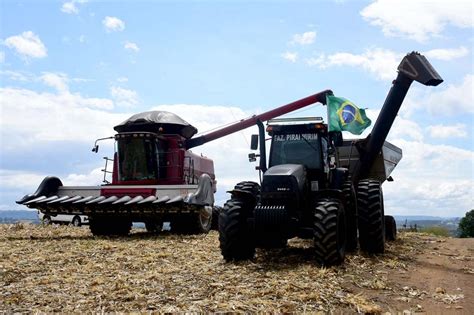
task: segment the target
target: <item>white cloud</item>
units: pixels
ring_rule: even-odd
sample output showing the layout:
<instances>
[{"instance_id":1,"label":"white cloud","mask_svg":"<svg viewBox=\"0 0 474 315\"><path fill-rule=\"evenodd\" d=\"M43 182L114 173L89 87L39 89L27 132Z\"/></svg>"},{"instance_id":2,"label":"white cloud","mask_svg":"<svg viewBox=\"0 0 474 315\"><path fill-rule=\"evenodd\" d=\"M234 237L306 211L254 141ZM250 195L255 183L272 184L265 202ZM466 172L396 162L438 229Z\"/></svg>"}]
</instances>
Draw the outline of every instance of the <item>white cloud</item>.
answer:
<instances>
[{"instance_id":1,"label":"white cloud","mask_svg":"<svg viewBox=\"0 0 474 315\"><path fill-rule=\"evenodd\" d=\"M316 33L315 31L311 31L309 32L305 32L301 34L294 34L292 39L291 43L295 44L304 45L308 45L314 43L316 37Z\"/></svg>"},{"instance_id":2,"label":"white cloud","mask_svg":"<svg viewBox=\"0 0 474 315\"><path fill-rule=\"evenodd\" d=\"M62 8L61 6L61 11L68 14L78 14L79 12L78 8L76 6L74 1L70 1L72 2L67 2L63 3Z\"/></svg>"},{"instance_id":3,"label":"white cloud","mask_svg":"<svg viewBox=\"0 0 474 315\"><path fill-rule=\"evenodd\" d=\"M137 105L138 103L138 97L137 92L132 90L126 89L120 87L112 86L110 89L110 93L112 97L115 101L118 106L127 107L133 107Z\"/></svg>"},{"instance_id":4,"label":"white cloud","mask_svg":"<svg viewBox=\"0 0 474 315\"><path fill-rule=\"evenodd\" d=\"M377 79L384 80L391 80L395 78L396 74L396 70L403 56L404 55L389 50L378 48L368 50L362 54L356 54L341 52L325 56L324 54L312 58L306 59L306 64L310 66L317 66L321 69L325 69L334 66L346 66L359 67L374 75Z\"/></svg>"},{"instance_id":5,"label":"white cloud","mask_svg":"<svg viewBox=\"0 0 474 315\"><path fill-rule=\"evenodd\" d=\"M123 31L125 28L125 23L121 20L119 18L115 17L106 16L102 22L107 31L107 32L118 31Z\"/></svg>"},{"instance_id":6,"label":"white cloud","mask_svg":"<svg viewBox=\"0 0 474 315\"><path fill-rule=\"evenodd\" d=\"M462 216L467 210L472 208L474 193L474 185L472 185L472 179L474 152L445 145L434 145L421 141L395 140L390 141L403 149L403 157L393 174L396 182L384 184L386 212L394 214L419 214L449 216Z\"/></svg>"},{"instance_id":7,"label":"white cloud","mask_svg":"<svg viewBox=\"0 0 474 315\"><path fill-rule=\"evenodd\" d=\"M34 80L34 76L30 73L22 71L1 70L0 70L0 75L8 77L8 79L13 81L28 82Z\"/></svg>"},{"instance_id":8,"label":"white cloud","mask_svg":"<svg viewBox=\"0 0 474 315\"><path fill-rule=\"evenodd\" d=\"M424 98L422 102L420 102L423 108L427 108L430 113L436 115L442 115L449 114L451 115L463 113L474 113L474 75L470 74L463 77L463 82L459 85L448 84L444 90L436 90L430 93L428 97Z\"/></svg>"},{"instance_id":9,"label":"white cloud","mask_svg":"<svg viewBox=\"0 0 474 315\"><path fill-rule=\"evenodd\" d=\"M464 57L468 55L470 50L463 46L458 47L460 48L442 49L435 49L425 52L424 54L427 58L431 58L448 61L454 59Z\"/></svg>"},{"instance_id":10,"label":"white cloud","mask_svg":"<svg viewBox=\"0 0 474 315\"><path fill-rule=\"evenodd\" d=\"M128 82L128 78L126 77L120 77L115 80L118 82L123 83Z\"/></svg>"},{"instance_id":11,"label":"white cloud","mask_svg":"<svg viewBox=\"0 0 474 315\"><path fill-rule=\"evenodd\" d=\"M124 48L128 50L131 50L136 52L140 51L140 49L137 44L132 42L126 41L124 44Z\"/></svg>"},{"instance_id":12,"label":"white cloud","mask_svg":"<svg viewBox=\"0 0 474 315\"><path fill-rule=\"evenodd\" d=\"M297 61L298 55L296 52L286 52L282 54L281 57L293 63L295 63Z\"/></svg>"},{"instance_id":13,"label":"white cloud","mask_svg":"<svg viewBox=\"0 0 474 315\"><path fill-rule=\"evenodd\" d=\"M87 0L71 0L73 1L66 2L62 4L61 10L63 13L70 14L78 14L79 12L79 8L75 5L78 4L83 4L87 2Z\"/></svg>"},{"instance_id":14,"label":"white cloud","mask_svg":"<svg viewBox=\"0 0 474 315\"><path fill-rule=\"evenodd\" d=\"M124 120L127 115L111 113L105 110L113 108L113 102L108 99L82 97L80 94L73 94L67 91L52 93L41 93L26 89L14 88L0 88L0 98L2 102L2 116L10 118L2 120L1 138L3 152L19 150L23 146L39 145L46 141L84 141L89 142L99 136L111 134L111 126ZM51 81L61 89L61 83Z\"/></svg>"},{"instance_id":15,"label":"white cloud","mask_svg":"<svg viewBox=\"0 0 474 315\"><path fill-rule=\"evenodd\" d=\"M52 87L61 93L64 93L69 91L68 82L68 78L65 74L45 72L41 75L39 79L45 84L48 86Z\"/></svg>"},{"instance_id":16,"label":"white cloud","mask_svg":"<svg viewBox=\"0 0 474 315\"><path fill-rule=\"evenodd\" d=\"M21 34L9 37L3 43L8 47L15 50L19 54L24 57L39 58L43 58L47 56L47 50L40 38L31 31L26 31Z\"/></svg>"},{"instance_id":17,"label":"white cloud","mask_svg":"<svg viewBox=\"0 0 474 315\"><path fill-rule=\"evenodd\" d=\"M466 125L458 123L459 124L451 125L445 125L441 124L429 126L428 125L427 130L432 138L442 139L451 138L463 138L468 136L467 130L466 129Z\"/></svg>"},{"instance_id":18,"label":"white cloud","mask_svg":"<svg viewBox=\"0 0 474 315\"><path fill-rule=\"evenodd\" d=\"M364 19L368 21L373 25L381 27L383 32L387 36L395 36L406 37L421 42L425 41L432 37L439 36L448 25L460 28L470 28L474 26L474 20L472 17L472 1L421 0L417 1L407 0L376 0L360 12Z\"/></svg>"}]
</instances>

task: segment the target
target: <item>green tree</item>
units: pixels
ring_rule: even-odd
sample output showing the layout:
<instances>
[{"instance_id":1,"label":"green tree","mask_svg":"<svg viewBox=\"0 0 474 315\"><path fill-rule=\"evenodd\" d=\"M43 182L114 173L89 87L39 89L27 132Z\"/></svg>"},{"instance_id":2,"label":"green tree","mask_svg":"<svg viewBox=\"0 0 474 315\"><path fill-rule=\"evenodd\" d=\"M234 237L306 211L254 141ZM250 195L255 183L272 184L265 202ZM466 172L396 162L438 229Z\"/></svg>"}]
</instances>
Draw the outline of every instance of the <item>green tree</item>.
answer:
<instances>
[{"instance_id":1,"label":"green tree","mask_svg":"<svg viewBox=\"0 0 474 315\"><path fill-rule=\"evenodd\" d=\"M463 217L460 221L458 229L460 238L465 238L474 237L474 209L466 213L465 217Z\"/></svg>"}]
</instances>

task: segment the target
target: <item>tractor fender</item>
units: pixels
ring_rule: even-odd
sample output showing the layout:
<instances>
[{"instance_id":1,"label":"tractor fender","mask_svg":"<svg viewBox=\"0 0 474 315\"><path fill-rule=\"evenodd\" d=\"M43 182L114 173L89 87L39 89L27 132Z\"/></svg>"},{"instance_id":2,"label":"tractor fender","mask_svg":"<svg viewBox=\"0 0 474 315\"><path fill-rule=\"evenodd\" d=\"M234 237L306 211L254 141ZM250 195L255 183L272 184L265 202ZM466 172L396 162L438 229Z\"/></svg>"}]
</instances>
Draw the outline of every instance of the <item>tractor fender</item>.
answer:
<instances>
[{"instance_id":1,"label":"tractor fender","mask_svg":"<svg viewBox=\"0 0 474 315\"><path fill-rule=\"evenodd\" d=\"M28 201L38 197L40 196L44 196L48 197L52 195L56 192L57 192L58 188L63 185L60 179L56 177L52 176L47 176L49 177L45 177L38 187L36 191L32 194L25 195L24 197L17 201L15 202L18 204L23 204Z\"/></svg>"},{"instance_id":2,"label":"tractor fender","mask_svg":"<svg viewBox=\"0 0 474 315\"><path fill-rule=\"evenodd\" d=\"M211 178L208 174L202 174L199 178L198 186L197 191L193 193L188 195L185 201L190 204L201 205L205 205L212 206L214 203L214 193L213 182Z\"/></svg>"}]
</instances>

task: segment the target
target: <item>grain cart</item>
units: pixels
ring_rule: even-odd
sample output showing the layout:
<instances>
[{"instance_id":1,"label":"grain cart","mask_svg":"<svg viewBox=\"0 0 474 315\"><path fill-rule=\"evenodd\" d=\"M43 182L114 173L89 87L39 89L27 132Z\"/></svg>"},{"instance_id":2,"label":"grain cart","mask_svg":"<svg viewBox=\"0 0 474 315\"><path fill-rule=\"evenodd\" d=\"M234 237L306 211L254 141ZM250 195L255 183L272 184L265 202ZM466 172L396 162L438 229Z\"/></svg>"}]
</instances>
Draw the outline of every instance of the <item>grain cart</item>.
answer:
<instances>
[{"instance_id":1,"label":"grain cart","mask_svg":"<svg viewBox=\"0 0 474 315\"><path fill-rule=\"evenodd\" d=\"M365 140L343 140L341 132L328 132L328 126L320 119L269 120L267 131L271 138L268 168L266 163L265 130L262 122L258 122L259 134L252 137L252 149L256 149L260 139L260 163L258 167L263 174L261 185L253 182L240 182L231 192L231 199L227 201L219 218L219 236L221 253L226 261L253 258L256 247L284 247L290 238L297 237L314 239L314 256L321 265L342 264L347 249L356 249L358 241L362 250L371 253L383 253L386 231L381 183L387 179L391 180L390 174L401 158L403 151L385 140L411 83L415 80L425 85L436 86L443 81L424 56L414 52L404 57L398 68L398 75L387 97L371 133ZM249 159L255 162L257 154L249 154ZM391 224L389 234L393 236L395 227Z\"/></svg>"},{"instance_id":2,"label":"grain cart","mask_svg":"<svg viewBox=\"0 0 474 315\"><path fill-rule=\"evenodd\" d=\"M98 152L97 140L114 139L116 152L113 159L106 159L106 166L103 171L108 173L107 162L113 162L112 181L100 186L64 186L58 177L46 177L33 194L27 195L17 202L31 208L35 208L47 215L65 214L88 215L90 222L90 229L94 235L125 235L129 233L132 222L144 222L148 231L160 231L163 222L170 222L172 231L187 233L207 233L211 227L216 183L213 160L194 153L190 149L254 125L259 121L265 121L318 102L325 102L326 90L264 113L256 115L212 132L196 137L197 129L173 113L161 111L154 111L137 114L113 128L118 132L115 136L96 140L93 152Z\"/></svg>"}]
</instances>

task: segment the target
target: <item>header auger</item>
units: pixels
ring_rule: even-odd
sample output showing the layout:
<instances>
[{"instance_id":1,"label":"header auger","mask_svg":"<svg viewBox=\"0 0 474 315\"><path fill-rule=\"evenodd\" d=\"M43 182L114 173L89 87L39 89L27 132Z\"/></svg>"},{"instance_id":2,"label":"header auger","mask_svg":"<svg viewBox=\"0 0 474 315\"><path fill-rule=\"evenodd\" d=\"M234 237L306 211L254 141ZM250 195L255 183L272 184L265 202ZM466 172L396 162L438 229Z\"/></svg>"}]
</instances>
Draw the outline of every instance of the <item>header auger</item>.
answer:
<instances>
[{"instance_id":1,"label":"header auger","mask_svg":"<svg viewBox=\"0 0 474 315\"><path fill-rule=\"evenodd\" d=\"M404 57L398 68L398 73L370 135L364 140L343 140L341 132L328 132L327 125L319 119L269 121L267 131L272 140L267 168L264 125L259 121L259 136L253 135L252 149L257 149L258 138L260 143L260 169L263 173L262 185L252 182L242 182L236 185L219 218L219 238L222 256L228 261L248 259L254 256L256 248L275 247L285 247L289 238L297 237L314 239L314 257L322 265L342 264L347 250L355 250L359 244L361 250L374 254L383 253L386 236L388 240L395 239L396 229L394 218L385 215L381 184L386 180L391 180L390 174L402 157L402 151L385 140L411 83L417 81L425 85L436 86L443 81L424 56L414 52ZM256 154L250 154L250 160L255 160Z\"/></svg>"}]
</instances>

